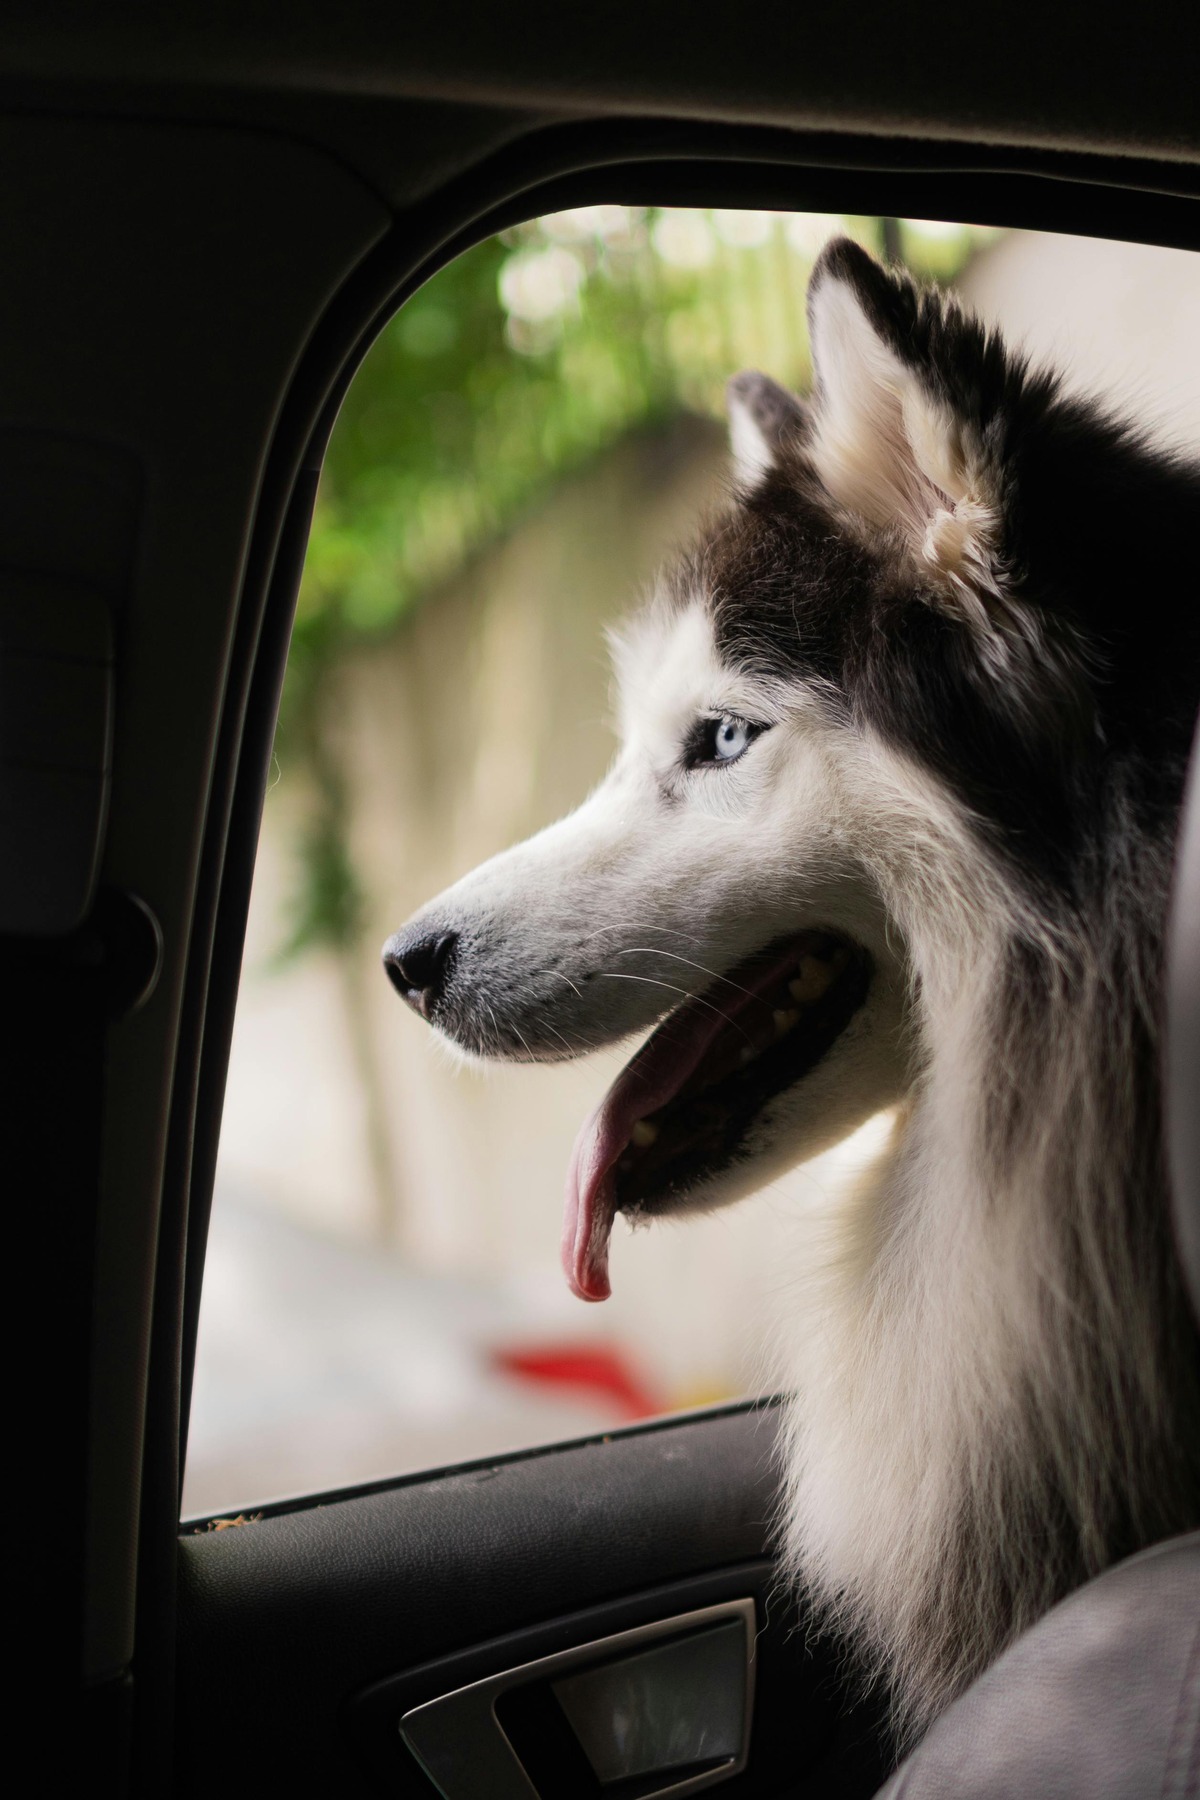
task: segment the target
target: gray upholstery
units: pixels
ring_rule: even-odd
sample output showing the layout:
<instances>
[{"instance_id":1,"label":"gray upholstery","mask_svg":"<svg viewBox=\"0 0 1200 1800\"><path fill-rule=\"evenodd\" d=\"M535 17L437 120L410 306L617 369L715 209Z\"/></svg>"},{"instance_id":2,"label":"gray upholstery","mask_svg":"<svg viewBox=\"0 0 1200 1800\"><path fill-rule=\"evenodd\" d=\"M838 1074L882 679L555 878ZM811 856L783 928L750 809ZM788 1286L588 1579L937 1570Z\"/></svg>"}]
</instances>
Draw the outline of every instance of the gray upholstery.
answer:
<instances>
[{"instance_id":1,"label":"gray upholstery","mask_svg":"<svg viewBox=\"0 0 1200 1800\"><path fill-rule=\"evenodd\" d=\"M1183 1269L1196 1313L1200 1318L1200 1109L1195 1100L1200 1091L1200 747L1194 749L1176 868L1176 885L1170 930L1167 1025L1166 1120L1176 1239Z\"/></svg>"},{"instance_id":2,"label":"gray upholstery","mask_svg":"<svg viewBox=\"0 0 1200 1800\"><path fill-rule=\"evenodd\" d=\"M879 1795L877 1800L1195 1800L1200 1794L1200 1533L1156 1546L1118 1566L1063 1602L1017 1642L944 1716Z\"/></svg>"}]
</instances>

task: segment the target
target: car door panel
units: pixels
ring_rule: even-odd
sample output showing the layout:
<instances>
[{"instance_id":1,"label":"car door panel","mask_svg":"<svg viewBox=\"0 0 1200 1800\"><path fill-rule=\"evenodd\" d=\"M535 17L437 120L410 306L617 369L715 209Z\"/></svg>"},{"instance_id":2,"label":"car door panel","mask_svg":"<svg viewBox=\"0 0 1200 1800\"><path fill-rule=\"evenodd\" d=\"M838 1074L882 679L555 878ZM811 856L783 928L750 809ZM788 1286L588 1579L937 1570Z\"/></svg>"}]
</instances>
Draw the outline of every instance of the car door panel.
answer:
<instances>
[{"instance_id":1,"label":"car door panel","mask_svg":"<svg viewBox=\"0 0 1200 1800\"><path fill-rule=\"evenodd\" d=\"M194 1528L181 1539L179 1769L181 1790L196 1796L260 1791L277 1781L293 1792L425 1795L436 1792L398 1738L400 1715L444 1692L559 1650L726 1600L753 1598L759 1625L757 1712L749 1768L726 1785L732 1799L794 1790L781 1784L820 1773L821 1792L871 1793L883 1773L872 1714L843 1707L843 1679L832 1647L808 1642L781 1588L770 1553L775 1481L776 1408L747 1406L679 1419L269 1514L235 1529Z\"/></svg>"}]
</instances>

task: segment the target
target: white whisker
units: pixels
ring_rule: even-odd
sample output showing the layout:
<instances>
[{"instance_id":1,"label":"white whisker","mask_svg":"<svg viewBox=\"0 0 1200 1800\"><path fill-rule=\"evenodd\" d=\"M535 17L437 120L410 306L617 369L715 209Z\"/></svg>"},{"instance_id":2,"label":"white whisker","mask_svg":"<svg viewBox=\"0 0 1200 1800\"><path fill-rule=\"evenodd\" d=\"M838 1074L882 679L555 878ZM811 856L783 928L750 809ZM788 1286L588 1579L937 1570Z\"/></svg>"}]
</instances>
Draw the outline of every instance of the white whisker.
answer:
<instances>
[{"instance_id":1,"label":"white whisker","mask_svg":"<svg viewBox=\"0 0 1200 1800\"><path fill-rule=\"evenodd\" d=\"M750 1035L716 1004L707 1000L702 996L693 995L686 989L674 984L656 980L650 977L606 971L597 971L598 978L640 982L662 988L680 995L696 1004L706 1006L720 1017L724 1022L737 1030L748 1042L752 1042Z\"/></svg>"},{"instance_id":2,"label":"white whisker","mask_svg":"<svg viewBox=\"0 0 1200 1800\"><path fill-rule=\"evenodd\" d=\"M770 1003L763 996L699 962L670 951L651 946L638 946L615 952L622 955L639 954L650 954L664 956L688 965L718 981L730 986L739 992L753 999L760 1000L764 1006Z\"/></svg>"},{"instance_id":3,"label":"white whisker","mask_svg":"<svg viewBox=\"0 0 1200 1800\"><path fill-rule=\"evenodd\" d=\"M504 1037L493 1009L491 1005L485 1001L484 1004L490 1016L496 1036L498 1048L502 1046L504 1041Z\"/></svg>"},{"instance_id":4,"label":"white whisker","mask_svg":"<svg viewBox=\"0 0 1200 1800\"><path fill-rule=\"evenodd\" d=\"M543 1018L538 1018L538 1024L540 1028L553 1034L564 1047L568 1055L574 1055L575 1051L570 1043L563 1033Z\"/></svg>"},{"instance_id":5,"label":"white whisker","mask_svg":"<svg viewBox=\"0 0 1200 1800\"><path fill-rule=\"evenodd\" d=\"M697 935L674 927L657 926L645 919L626 919L610 920L607 924L583 935L578 942L587 942L596 937L609 933L627 929L661 933L694 942Z\"/></svg>"}]
</instances>

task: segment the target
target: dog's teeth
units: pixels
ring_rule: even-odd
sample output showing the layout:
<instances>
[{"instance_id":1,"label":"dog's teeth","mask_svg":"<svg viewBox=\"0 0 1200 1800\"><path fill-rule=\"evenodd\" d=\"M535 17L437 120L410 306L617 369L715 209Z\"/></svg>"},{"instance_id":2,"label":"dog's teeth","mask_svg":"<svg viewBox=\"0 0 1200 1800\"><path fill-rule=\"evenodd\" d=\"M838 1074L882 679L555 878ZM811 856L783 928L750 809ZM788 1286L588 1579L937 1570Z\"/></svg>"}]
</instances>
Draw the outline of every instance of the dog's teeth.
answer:
<instances>
[{"instance_id":1,"label":"dog's teeth","mask_svg":"<svg viewBox=\"0 0 1200 1800\"><path fill-rule=\"evenodd\" d=\"M772 1012L776 1037L780 1038L786 1035L798 1022L800 1015L798 1009L777 1009Z\"/></svg>"},{"instance_id":2,"label":"dog's teeth","mask_svg":"<svg viewBox=\"0 0 1200 1800\"><path fill-rule=\"evenodd\" d=\"M833 980L834 971L829 964L814 956L807 955L800 959L798 976L788 983L788 990L792 998L802 1005L821 999Z\"/></svg>"},{"instance_id":3,"label":"dog's teeth","mask_svg":"<svg viewBox=\"0 0 1200 1800\"><path fill-rule=\"evenodd\" d=\"M639 1119L633 1124L630 1136L630 1141L635 1148L642 1149L648 1148L657 1140L659 1133L659 1127L648 1119Z\"/></svg>"}]
</instances>

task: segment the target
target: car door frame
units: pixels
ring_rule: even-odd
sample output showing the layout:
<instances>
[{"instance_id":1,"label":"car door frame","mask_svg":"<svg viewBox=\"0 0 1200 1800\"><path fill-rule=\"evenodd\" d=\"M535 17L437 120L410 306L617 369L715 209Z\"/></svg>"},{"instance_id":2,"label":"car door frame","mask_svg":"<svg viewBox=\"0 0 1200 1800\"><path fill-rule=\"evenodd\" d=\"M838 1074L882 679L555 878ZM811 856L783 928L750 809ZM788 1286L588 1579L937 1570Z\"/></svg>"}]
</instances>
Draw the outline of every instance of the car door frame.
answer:
<instances>
[{"instance_id":1,"label":"car door frame","mask_svg":"<svg viewBox=\"0 0 1200 1800\"><path fill-rule=\"evenodd\" d=\"M615 199L635 204L752 206L969 218L982 222L1200 248L1196 169L1030 150L924 144L635 118L548 128L471 169L402 216L345 283L306 347L279 417L255 514L214 759L174 1068L155 1277L140 1507L137 1631L139 1780L145 1791L159 1791L171 1762L178 1517L192 1365L223 1093L255 851L292 617L322 457L345 386L377 333L408 296L451 257L511 223L563 207ZM333 1496L313 1495L304 1502L315 1509Z\"/></svg>"}]
</instances>

